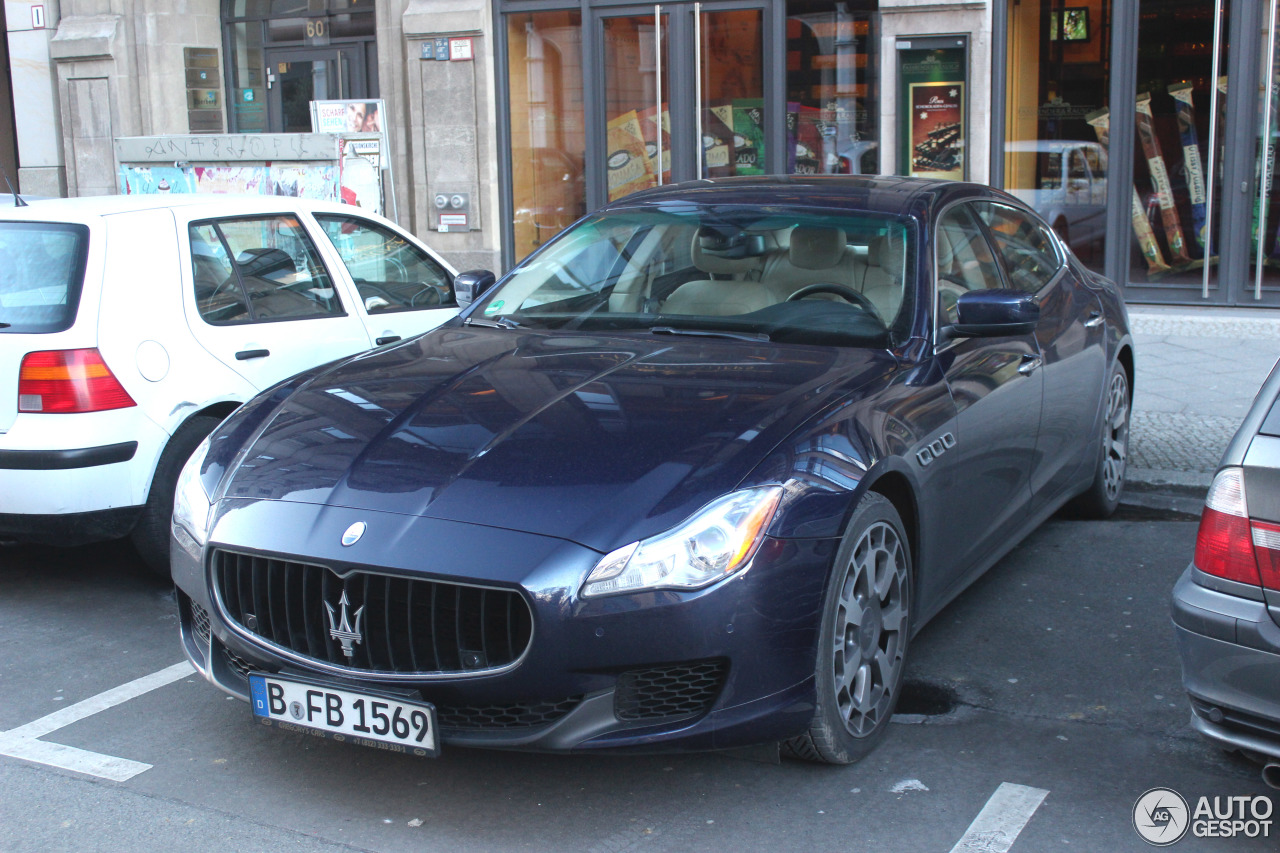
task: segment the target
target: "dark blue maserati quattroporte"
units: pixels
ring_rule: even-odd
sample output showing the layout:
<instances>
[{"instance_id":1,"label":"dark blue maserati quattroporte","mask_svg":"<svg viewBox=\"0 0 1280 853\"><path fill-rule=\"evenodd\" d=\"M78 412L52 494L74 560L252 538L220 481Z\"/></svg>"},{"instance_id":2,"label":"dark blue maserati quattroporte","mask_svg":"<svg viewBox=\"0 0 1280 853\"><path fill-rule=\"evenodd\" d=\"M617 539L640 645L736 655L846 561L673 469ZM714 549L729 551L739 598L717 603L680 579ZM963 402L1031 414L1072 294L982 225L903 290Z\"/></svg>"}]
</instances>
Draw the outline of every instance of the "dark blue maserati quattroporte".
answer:
<instances>
[{"instance_id":1,"label":"dark blue maserati quattroporte","mask_svg":"<svg viewBox=\"0 0 1280 853\"><path fill-rule=\"evenodd\" d=\"M480 270L457 276L461 315L431 333L302 373L242 406L195 452L178 482L171 547L185 652L210 682L251 703L253 716L272 725L420 755L453 745L546 750L711 749L777 741L798 756L837 764L858 760L883 736L898 699L912 634L1049 515L1067 503L1098 517L1115 510L1123 484L1134 355L1124 307L1113 284L1085 269L1032 211L1005 193L976 185L878 177L701 181L636 193L579 221L500 280Z\"/></svg>"}]
</instances>

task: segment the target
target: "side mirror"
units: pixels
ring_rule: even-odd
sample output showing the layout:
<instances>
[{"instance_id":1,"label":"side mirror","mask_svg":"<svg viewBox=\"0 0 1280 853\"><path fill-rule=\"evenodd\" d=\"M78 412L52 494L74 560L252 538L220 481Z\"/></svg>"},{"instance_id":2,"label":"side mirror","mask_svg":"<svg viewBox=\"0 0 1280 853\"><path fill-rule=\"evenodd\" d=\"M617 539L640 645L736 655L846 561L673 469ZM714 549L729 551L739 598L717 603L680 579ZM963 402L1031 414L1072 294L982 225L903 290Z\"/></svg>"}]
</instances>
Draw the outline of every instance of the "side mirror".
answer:
<instances>
[{"instance_id":1,"label":"side mirror","mask_svg":"<svg viewBox=\"0 0 1280 853\"><path fill-rule=\"evenodd\" d=\"M943 340L966 337L995 337L1025 335L1033 332L1040 318L1040 307L1028 293L1007 289L969 291L961 295L956 302L958 322L940 328L940 336Z\"/></svg>"},{"instance_id":2,"label":"side mirror","mask_svg":"<svg viewBox=\"0 0 1280 853\"><path fill-rule=\"evenodd\" d=\"M454 288L456 300L460 307L467 307L483 295L496 281L495 273L487 270L469 270L457 274L454 280Z\"/></svg>"}]
</instances>

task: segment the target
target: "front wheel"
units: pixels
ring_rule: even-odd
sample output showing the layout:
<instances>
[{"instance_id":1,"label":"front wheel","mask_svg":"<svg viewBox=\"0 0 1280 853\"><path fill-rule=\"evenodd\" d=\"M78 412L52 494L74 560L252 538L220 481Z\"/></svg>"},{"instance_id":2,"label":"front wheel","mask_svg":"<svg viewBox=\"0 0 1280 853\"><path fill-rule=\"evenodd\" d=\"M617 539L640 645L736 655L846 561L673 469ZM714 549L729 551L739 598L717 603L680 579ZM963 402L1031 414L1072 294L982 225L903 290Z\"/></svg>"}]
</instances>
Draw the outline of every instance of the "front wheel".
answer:
<instances>
[{"instance_id":1,"label":"front wheel","mask_svg":"<svg viewBox=\"0 0 1280 853\"><path fill-rule=\"evenodd\" d=\"M854 512L834 564L824 602L815 670L817 698L814 715L806 732L783 743L786 751L795 757L832 764L852 764L870 753L884 736L900 695L911 630L911 556L901 518L890 501L877 493L867 493Z\"/></svg>"}]
</instances>

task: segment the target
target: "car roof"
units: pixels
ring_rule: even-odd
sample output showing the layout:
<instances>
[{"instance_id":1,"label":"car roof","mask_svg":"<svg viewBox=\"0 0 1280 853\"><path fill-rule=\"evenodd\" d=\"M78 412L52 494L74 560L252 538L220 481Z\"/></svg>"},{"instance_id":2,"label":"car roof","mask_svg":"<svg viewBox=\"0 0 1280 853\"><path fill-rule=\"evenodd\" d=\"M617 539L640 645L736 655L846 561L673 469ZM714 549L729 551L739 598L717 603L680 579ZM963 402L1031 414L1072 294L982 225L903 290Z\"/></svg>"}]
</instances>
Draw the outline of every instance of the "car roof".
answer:
<instances>
[{"instance_id":1,"label":"car roof","mask_svg":"<svg viewBox=\"0 0 1280 853\"><path fill-rule=\"evenodd\" d=\"M155 194L110 195L41 200L37 203L24 207L0 207L0 219L85 222L91 219L146 210L167 209L181 209L197 216L220 216L262 212L279 212L283 210L303 210L342 213L351 213L359 209L333 201L269 195L195 194L162 195Z\"/></svg>"},{"instance_id":2,"label":"car roof","mask_svg":"<svg viewBox=\"0 0 1280 853\"><path fill-rule=\"evenodd\" d=\"M649 189L630 195L601 209L607 211L638 207L661 207L672 202L718 205L761 205L880 212L895 215L921 216L953 200L978 197L1020 203L1007 194L984 185L966 182L892 176L830 175L802 176L779 176L741 177L698 180Z\"/></svg>"}]
</instances>

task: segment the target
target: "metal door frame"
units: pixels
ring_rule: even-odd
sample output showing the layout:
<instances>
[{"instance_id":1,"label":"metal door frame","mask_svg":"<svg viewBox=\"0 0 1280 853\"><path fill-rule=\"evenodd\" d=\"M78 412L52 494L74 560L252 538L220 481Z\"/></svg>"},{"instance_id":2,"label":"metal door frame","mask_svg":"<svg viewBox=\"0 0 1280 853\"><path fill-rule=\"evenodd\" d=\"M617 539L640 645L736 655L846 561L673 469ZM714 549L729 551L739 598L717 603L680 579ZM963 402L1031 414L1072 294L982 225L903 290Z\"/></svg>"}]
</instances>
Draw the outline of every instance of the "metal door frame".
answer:
<instances>
[{"instance_id":1,"label":"metal door frame","mask_svg":"<svg viewBox=\"0 0 1280 853\"><path fill-rule=\"evenodd\" d=\"M662 3L633 3L592 6L583 17L584 64L585 168L587 179L587 210L594 210L607 203L606 151L607 119L606 114L604 20L610 18L667 16L663 29L667 37L668 82L666 87L670 124L672 182L697 179L699 157L696 126L700 112L698 91L700 76L697 14L727 11L757 11L761 14L762 98L765 104L766 144L765 172L774 173L785 171L785 67L775 60L780 48L785 61L785 29L778 26L770 0L676 0Z\"/></svg>"},{"instance_id":2,"label":"metal door frame","mask_svg":"<svg viewBox=\"0 0 1280 853\"><path fill-rule=\"evenodd\" d=\"M326 99L333 100L360 99L352 92L365 91L365 51L362 43L353 43L314 47L291 46L287 47L263 46L263 60L268 81L272 80L279 63L312 62L319 60L332 61L336 70L336 79L339 90L337 94L330 94ZM283 109L278 81L268 84L267 117L268 132L283 132ZM346 53L349 75L344 87L342 73L342 58Z\"/></svg>"}]
</instances>

